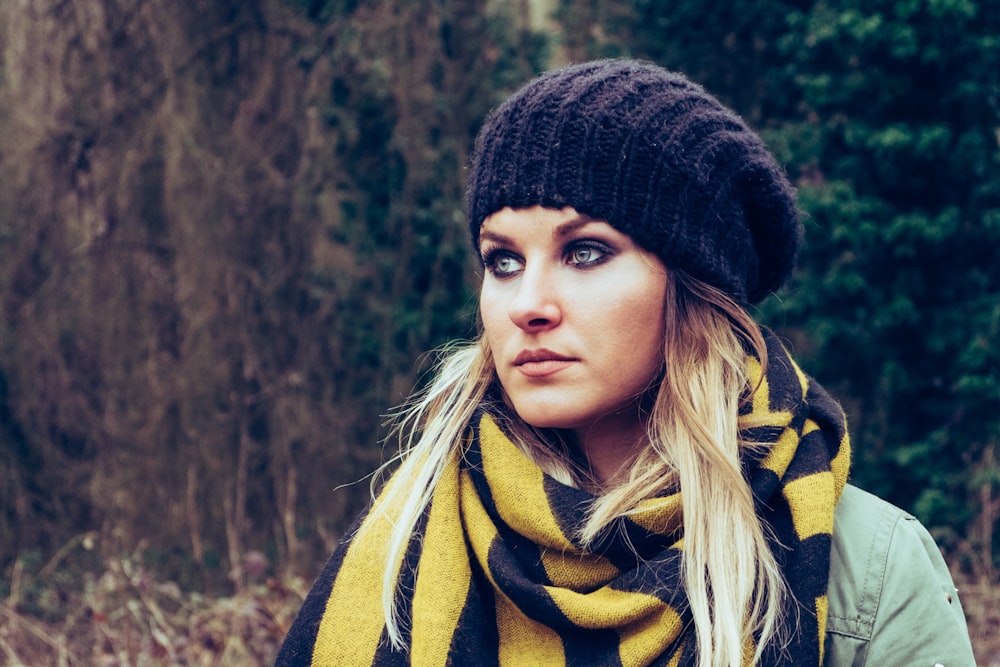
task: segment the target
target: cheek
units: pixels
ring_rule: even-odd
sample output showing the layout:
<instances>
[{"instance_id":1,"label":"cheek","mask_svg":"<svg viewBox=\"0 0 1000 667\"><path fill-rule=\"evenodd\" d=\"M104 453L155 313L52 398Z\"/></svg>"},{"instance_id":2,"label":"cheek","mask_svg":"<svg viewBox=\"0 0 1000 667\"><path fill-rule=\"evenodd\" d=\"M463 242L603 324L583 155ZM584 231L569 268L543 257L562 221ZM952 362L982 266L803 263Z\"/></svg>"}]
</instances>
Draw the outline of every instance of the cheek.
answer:
<instances>
[{"instance_id":1,"label":"cheek","mask_svg":"<svg viewBox=\"0 0 1000 667\"><path fill-rule=\"evenodd\" d=\"M492 349L505 329L505 323L510 323L506 310L495 295L484 289L480 294L479 307L479 313L486 339Z\"/></svg>"},{"instance_id":2,"label":"cheek","mask_svg":"<svg viewBox=\"0 0 1000 667\"><path fill-rule=\"evenodd\" d=\"M622 364L632 369L641 377L636 380L643 383L651 376L657 374L663 358L663 344L665 332L664 307L665 290L661 289L640 290L632 299L620 301L615 309L604 318L606 322L611 323L609 339L615 339Z\"/></svg>"}]
</instances>

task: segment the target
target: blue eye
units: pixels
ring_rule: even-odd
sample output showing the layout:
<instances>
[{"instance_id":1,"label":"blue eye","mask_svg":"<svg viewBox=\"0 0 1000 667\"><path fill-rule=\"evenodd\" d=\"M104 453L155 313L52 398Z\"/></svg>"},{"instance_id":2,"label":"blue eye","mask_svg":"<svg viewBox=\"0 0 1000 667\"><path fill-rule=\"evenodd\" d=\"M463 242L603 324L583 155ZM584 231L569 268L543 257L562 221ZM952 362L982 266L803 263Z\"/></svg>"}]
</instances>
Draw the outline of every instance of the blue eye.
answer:
<instances>
[{"instance_id":1,"label":"blue eye","mask_svg":"<svg viewBox=\"0 0 1000 667\"><path fill-rule=\"evenodd\" d=\"M609 249L593 242L586 242L573 245L569 249L567 253L567 260L569 264L582 267L593 266L602 262L609 257Z\"/></svg>"},{"instance_id":2,"label":"blue eye","mask_svg":"<svg viewBox=\"0 0 1000 667\"><path fill-rule=\"evenodd\" d=\"M485 269L496 277L501 278L508 277L523 269L523 263L514 255L507 251L498 248L488 250L483 253L483 261Z\"/></svg>"}]
</instances>

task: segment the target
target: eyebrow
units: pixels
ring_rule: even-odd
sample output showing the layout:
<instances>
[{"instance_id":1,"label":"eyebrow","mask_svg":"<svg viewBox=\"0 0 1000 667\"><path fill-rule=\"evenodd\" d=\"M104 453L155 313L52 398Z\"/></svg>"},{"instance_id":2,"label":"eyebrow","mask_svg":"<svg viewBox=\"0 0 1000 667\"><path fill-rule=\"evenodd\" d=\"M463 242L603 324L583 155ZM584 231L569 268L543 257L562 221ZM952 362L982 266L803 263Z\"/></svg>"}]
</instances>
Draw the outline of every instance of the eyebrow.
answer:
<instances>
[{"instance_id":1,"label":"eyebrow","mask_svg":"<svg viewBox=\"0 0 1000 667\"><path fill-rule=\"evenodd\" d=\"M598 221L588 216L580 215L580 216L557 226L555 230L555 236L558 238L563 238L571 234L580 228Z\"/></svg>"},{"instance_id":2,"label":"eyebrow","mask_svg":"<svg viewBox=\"0 0 1000 667\"><path fill-rule=\"evenodd\" d=\"M554 236L558 239L562 239L570 235L577 230L591 223L600 222L599 220L581 214L577 217L558 225L554 231ZM500 244L510 244L514 241L508 236L500 233L487 230L482 230L479 236L480 243L485 240L491 241Z\"/></svg>"}]
</instances>

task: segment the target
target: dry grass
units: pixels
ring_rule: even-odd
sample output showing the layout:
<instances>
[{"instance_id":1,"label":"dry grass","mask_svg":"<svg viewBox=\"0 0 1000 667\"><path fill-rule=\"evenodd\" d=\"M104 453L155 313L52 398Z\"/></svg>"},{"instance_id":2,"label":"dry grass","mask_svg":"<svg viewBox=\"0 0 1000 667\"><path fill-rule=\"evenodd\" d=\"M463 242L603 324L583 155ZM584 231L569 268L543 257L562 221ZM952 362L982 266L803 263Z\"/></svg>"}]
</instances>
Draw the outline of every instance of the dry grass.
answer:
<instances>
[{"instance_id":1,"label":"dry grass","mask_svg":"<svg viewBox=\"0 0 1000 667\"><path fill-rule=\"evenodd\" d=\"M24 577L12 582L11 595L0 604L0 664L16 667L52 666L57 667L193 666L208 667L272 665L282 638L302 602L305 583L296 580L291 587L270 579L230 597L211 598L181 590L174 582L156 582L145 569L127 559L111 563L100 576L83 576L82 586L71 592L59 582L24 581Z\"/></svg>"},{"instance_id":2,"label":"dry grass","mask_svg":"<svg viewBox=\"0 0 1000 667\"><path fill-rule=\"evenodd\" d=\"M1000 582L983 578L976 579L957 577L956 582L968 622L974 649L979 667L1000 667Z\"/></svg>"},{"instance_id":3,"label":"dry grass","mask_svg":"<svg viewBox=\"0 0 1000 667\"><path fill-rule=\"evenodd\" d=\"M58 570L47 566L28 577L23 567L15 566L11 575L10 595L0 603L0 664L16 667L54 666L59 667L141 667L152 666L243 667L272 664L282 638L300 606L308 583L301 580L282 582L272 579L262 581L233 596L212 598L181 590L174 582L157 582L148 571L131 559L110 562L100 575L72 573L75 568L64 563ZM1000 585L996 581L960 579L958 583L980 667L1000 667Z\"/></svg>"}]
</instances>

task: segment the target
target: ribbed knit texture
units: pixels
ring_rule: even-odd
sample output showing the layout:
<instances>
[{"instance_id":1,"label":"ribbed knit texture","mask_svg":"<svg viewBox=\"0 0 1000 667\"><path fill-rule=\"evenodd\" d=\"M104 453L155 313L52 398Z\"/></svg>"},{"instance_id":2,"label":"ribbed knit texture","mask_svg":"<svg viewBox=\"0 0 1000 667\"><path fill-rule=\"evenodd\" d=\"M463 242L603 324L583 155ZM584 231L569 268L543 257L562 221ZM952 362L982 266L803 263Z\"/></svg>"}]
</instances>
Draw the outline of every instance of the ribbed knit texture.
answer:
<instances>
[{"instance_id":1,"label":"ribbed knit texture","mask_svg":"<svg viewBox=\"0 0 1000 667\"><path fill-rule=\"evenodd\" d=\"M793 187L762 141L741 119L703 89L682 76L648 63L629 60L606 60L572 66L542 75L513 95L488 118L477 139L467 186L469 226L475 248L483 219L504 207L521 208L536 205L557 208L569 206L588 216L606 222L633 238L640 246L658 255L668 268L679 269L728 293L740 304L755 303L782 285L792 270L801 237Z\"/></svg>"},{"instance_id":2,"label":"ribbed knit texture","mask_svg":"<svg viewBox=\"0 0 1000 667\"><path fill-rule=\"evenodd\" d=\"M403 562L392 564L401 585L397 594L405 624L406 652L392 651L386 641L380 593L389 520L381 516L361 538L341 544L314 586L284 644L277 663L281 666L402 665L692 665L695 642L679 567L683 534L679 494L643 502L642 509L608 532L592 550L583 550L574 538L592 496L547 477L499 429L489 415L481 415L472 426L469 447L462 457L456 456L445 471ZM834 508L847 479L850 449L841 408L796 366L773 335L768 334L768 373L743 414L755 427L742 433L744 439L764 445L755 459L743 461L761 519L773 530L774 551L798 605L797 623L784 652L766 651L763 665L821 665L826 618L826 597ZM760 363L751 357L748 362L753 387L761 377ZM390 484L408 484L407 479L392 478Z\"/></svg>"}]
</instances>

